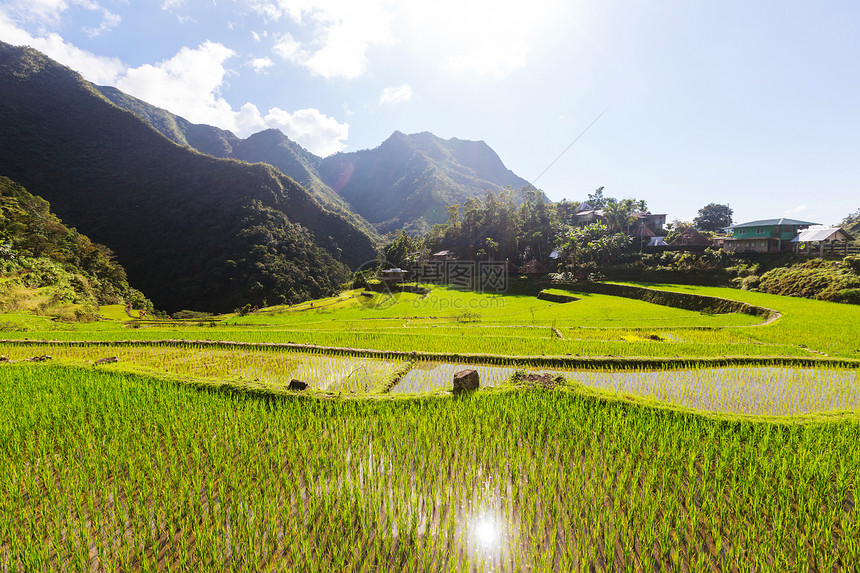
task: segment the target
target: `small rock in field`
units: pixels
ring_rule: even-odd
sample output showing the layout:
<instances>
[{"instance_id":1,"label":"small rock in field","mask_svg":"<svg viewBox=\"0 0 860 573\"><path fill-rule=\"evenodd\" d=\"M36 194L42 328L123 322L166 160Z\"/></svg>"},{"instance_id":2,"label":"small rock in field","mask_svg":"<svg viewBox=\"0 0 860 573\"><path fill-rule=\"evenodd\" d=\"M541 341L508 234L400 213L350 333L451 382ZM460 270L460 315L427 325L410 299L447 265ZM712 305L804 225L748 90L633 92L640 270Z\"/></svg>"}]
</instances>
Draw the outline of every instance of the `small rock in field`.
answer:
<instances>
[{"instance_id":1,"label":"small rock in field","mask_svg":"<svg viewBox=\"0 0 860 573\"><path fill-rule=\"evenodd\" d=\"M118 361L118 357L114 356L110 357L107 357L99 359L94 362L94 365L113 363L119 362Z\"/></svg>"},{"instance_id":2,"label":"small rock in field","mask_svg":"<svg viewBox=\"0 0 860 573\"><path fill-rule=\"evenodd\" d=\"M308 386L307 383L297 379L292 379L289 384L288 390L306 390Z\"/></svg>"},{"instance_id":3,"label":"small rock in field","mask_svg":"<svg viewBox=\"0 0 860 573\"><path fill-rule=\"evenodd\" d=\"M454 392L477 390L479 387L479 376L477 370L473 369L465 369L455 373L453 380L453 388Z\"/></svg>"}]
</instances>

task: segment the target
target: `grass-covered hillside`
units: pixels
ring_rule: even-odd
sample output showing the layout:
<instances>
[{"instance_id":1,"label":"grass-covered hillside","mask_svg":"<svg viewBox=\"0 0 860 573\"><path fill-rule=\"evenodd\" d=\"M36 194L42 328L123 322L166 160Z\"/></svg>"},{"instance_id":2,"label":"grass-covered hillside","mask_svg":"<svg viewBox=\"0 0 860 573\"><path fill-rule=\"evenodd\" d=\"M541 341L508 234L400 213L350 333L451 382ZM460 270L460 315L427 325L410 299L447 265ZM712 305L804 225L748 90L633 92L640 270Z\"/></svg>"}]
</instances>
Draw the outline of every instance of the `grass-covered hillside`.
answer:
<instances>
[{"instance_id":1,"label":"grass-covered hillside","mask_svg":"<svg viewBox=\"0 0 860 573\"><path fill-rule=\"evenodd\" d=\"M27 192L24 188L7 178L0 176L0 311L41 314L67 319L95 318L98 305L109 304L132 304L135 308L152 310L152 305L140 292L129 286L125 271L113 258L112 253L107 247L93 242L86 236L65 226L51 211L48 202Z\"/></svg>"}]
</instances>

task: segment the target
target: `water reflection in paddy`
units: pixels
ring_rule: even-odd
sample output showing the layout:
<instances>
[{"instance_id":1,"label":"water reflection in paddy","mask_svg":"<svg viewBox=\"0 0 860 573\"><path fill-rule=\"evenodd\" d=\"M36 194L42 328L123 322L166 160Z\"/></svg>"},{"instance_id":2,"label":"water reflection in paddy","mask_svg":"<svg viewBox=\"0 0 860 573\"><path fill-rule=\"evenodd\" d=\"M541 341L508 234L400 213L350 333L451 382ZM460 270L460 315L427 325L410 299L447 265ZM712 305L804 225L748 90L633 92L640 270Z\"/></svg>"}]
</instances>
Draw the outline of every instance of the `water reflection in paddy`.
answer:
<instances>
[{"instance_id":1,"label":"water reflection in paddy","mask_svg":"<svg viewBox=\"0 0 860 573\"><path fill-rule=\"evenodd\" d=\"M791 415L812 412L860 409L860 377L857 370L783 367L764 367L750 366L682 370L644 371L542 370L535 372L559 374L570 380L618 394L642 396L689 407L694 409L733 413L763 415ZM410 372L391 392L409 393L450 388L454 373L464 368L472 367L478 370L482 387L491 387L506 383L517 369L510 367L486 366L472 366L450 363L424 363Z\"/></svg>"}]
</instances>

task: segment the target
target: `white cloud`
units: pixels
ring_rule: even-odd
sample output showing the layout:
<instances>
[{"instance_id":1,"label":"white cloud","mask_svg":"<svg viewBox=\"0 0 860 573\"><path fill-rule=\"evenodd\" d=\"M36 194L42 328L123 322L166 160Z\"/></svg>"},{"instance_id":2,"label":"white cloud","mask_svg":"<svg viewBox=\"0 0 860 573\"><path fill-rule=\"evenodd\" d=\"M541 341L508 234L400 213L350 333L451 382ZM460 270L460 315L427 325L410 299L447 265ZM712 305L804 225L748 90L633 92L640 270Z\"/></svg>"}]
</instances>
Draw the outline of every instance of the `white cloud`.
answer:
<instances>
[{"instance_id":1,"label":"white cloud","mask_svg":"<svg viewBox=\"0 0 860 573\"><path fill-rule=\"evenodd\" d=\"M236 112L220 93L228 73L224 63L236 53L219 43L205 42L195 49L184 47L173 57L153 65L149 64L130 69L118 59L101 57L73 46L56 33L42 37L34 37L19 27L0 8L0 38L14 45L28 45L80 73L85 79L96 84L114 86L133 96L195 122L208 124L232 131L241 138L270 127L280 128L284 133L317 155L325 156L343 149L348 135L348 124L339 122L315 109L303 109L292 113L273 107L264 118L255 105L247 102ZM255 63L266 67L264 57Z\"/></svg>"},{"instance_id":2,"label":"white cloud","mask_svg":"<svg viewBox=\"0 0 860 573\"><path fill-rule=\"evenodd\" d=\"M102 21L97 28L88 28L84 31L91 37L95 37L99 36L105 32L107 32L116 27L121 23L121 18L118 14L114 14L103 8L102 13Z\"/></svg>"},{"instance_id":3,"label":"white cloud","mask_svg":"<svg viewBox=\"0 0 860 573\"><path fill-rule=\"evenodd\" d=\"M180 7L185 3L185 0L163 0L161 7L162 10L169 10Z\"/></svg>"},{"instance_id":4,"label":"white cloud","mask_svg":"<svg viewBox=\"0 0 860 573\"><path fill-rule=\"evenodd\" d=\"M540 35L540 31L556 18L562 3L558 0L540 0L524 3L513 0L474 0L467 2L456 0L425 0L403 4L403 8L410 30L416 41L426 47L423 51L437 55L439 68L445 72L457 76L501 79L526 65L534 42Z\"/></svg>"},{"instance_id":5,"label":"white cloud","mask_svg":"<svg viewBox=\"0 0 860 573\"><path fill-rule=\"evenodd\" d=\"M11 20L4 12L0 9L0 36L5 42L15 45L27 45L44 53L49 57L69 67L78 72L89 81L102 85L107 84L112 85L120 74L124 73L125 65L118 59L99 56L78 48L67 42L59 34L52 33L42 37L35 37L16 25Z\"/></svg>"},{"instance_id":6,"label":"white cloud","mask_svg":"<svg viewBox=\"0 0 860 573\"><path fill-rule=\"evenodd\" d=\"M14 0L7 4L4 10L11 16L21 21L39 24L42 31L55 27L59 22L61 14L69 8L69 2L66 0Z\"/></svg>"},{"instance_id":7,"label":"white cloud","mask_svg":"<svg viewBox=\"0 0 860 573\"><path fill-rule=\"evenodd\" d=\"M94 12L101 12L102 20L98 27L84 29L85 33L93 37L97 36L116 27L121 21L120 16L111 12L93 0L12 0L4 9L8 17L24 24L28 24L37 28L39 34L45 35L56 29L60 23L63 13L73 8L77 8Z\"/></svg>"},{"instance_id":8,"label":"white cloud","mask_svg":"<svg viewBox=\"0 0 860 573\"><path fill-rule=\"evenodd\" d=\"M794 208L785 210L783 214L790 215L796 215L805 212L809 210L809 206L805 205L800 205Z\"/></svg>"},{"instance_id":9,"label":"white cloud","mask_svg":"<svg viewBox=\"0 0 860 573\"><path fill-rule=\"evenodd\" d=\"M563 7L562 0L537 0L527 3L511 0L417 0L406 2L391 0L369 0L362 2L351 0L256 0L249 7L269 21L292 20L291 34L285 34L275 47L276 54L323 77L352 79L363 75L369 67L368 54L373 46L390 46L403 41L415 52L449 75L472 78L501 79L525 66L541 31L554 22Z\"/></svg>"},{"instance_id":10,"label":"white cloud","mask_svg":"<svg viewBox=\"0 0 860 573\"><path fill-rule=\"evenodd\" d=\"M311 39L302 42L289 34L282 36L274 48L275 53L295 64L305 67L315 74L327 78L354 79L364 74L368 65L367 52L373 45L390 45L397 42L393 32L394 13L383 0L372 0L360 3L349 0L311 0L297 1L278 0L274 2L257 2L251 6L266 18L279 19L286 16L305 28Z\"/></svg>"},{"instance_id":11,"label":"white cloud","mask_svg":"<svg viewBox=\"0 0 860 573\"><path fill-rule=\"evenodd\" d=\"M120 89L151 104L167 109L195 123L204 123L222 126L226 118L233 114L231 107L219 94L227 73L223 63L235 53L221 44L207 41L195 49L184 47L172 58L153 65L148 64L130 69L114 84Z\"/></svg>"},{"instance_id":12,"label":"white cloud","mask_svg":"<svg viewBox=\"0 0 860 573\"><path fill-rule=\"evenodd\" d=\"M266 69L273 66L274 62L270 58L266 57L260 58L255 58L251 60L250 64L254 69L258 73L262 72Z\"/></svg>"},{"instance_id":13,"label":"white cloud","mask_svg":"<svg viewBox=\"0 0 860 573\"><path fill-rule=\"evenodd\" d=\"M246 137L252 134L269 128L270 127L265 121L256 106L249 102L242 106L238 112L233 112L225 118L225 122L216 126L231 130L241 137ZM226 125L230 125L230 127L223 127Z\"/></svg>"},{"instance_id":14,"label":"white cloud","mask_svg":"<svg viewBox=\"0 0 860 573\"><path fill-rule=\"evenodd\" d=\"M315 109L301 109L291 114L278 108L271 108L264 119L268 125L279 129L292 139L315 154L323 157L335 153L344 149L349 127L347 123L340 123L334 118L325 115Z\"/></svg>"},{"instance_id":15,"label":"white cloud","mask_svg":"<svg viewBox=\"0 0 860 573\"><path fill-rule=\"evenodd\" d=\"M273 52L284 59L293 63L299 64L310 56L308 53L303 51L300 43L290 34L283 34L276 42L273 48Z\"/></svg>"},{"instance_id":16,"label":"white cloud","mask_svg":"<svg viewBox=\"0 0 860 573\"><path fill-rule=\"evenodd\" d=\"M118 88L147 102L166 109L193 122L213 125L233 132L242 138L269 127L280 128L286 135L317 155L325 156L344 149L349 126L314 109L303 109L290 113L274 106L264 117L255 105L247 102L236 112L220 93L228 74L224 63L236 54L228 48L215 42L206 42L195 49L184 47L172 58L156 64L131 69L115 83Z\"/></svg>"},{"instance_id":17,"label":"white cloud","mask_svg":"<svg viewBox=\"0 0 860 573\"><path fill-rule=\"evenodd\" d=\"M274 2L262 1L259 0L246 3L251 9L269 20L277 21L283 14L282 10Z\"/></svg>"},{"instance_id":18,"label":"white cloud","mask_svg":"<svg viewBox=\"0 0 860 573\"><path fill-rule=\"evenodd\" d=\"M410 100L413 94L411 86L408 84L401 84L400 86L394 87L387 87L383 89L379 102L381 104L402 103Z\"/></svg>"}]
</instances>

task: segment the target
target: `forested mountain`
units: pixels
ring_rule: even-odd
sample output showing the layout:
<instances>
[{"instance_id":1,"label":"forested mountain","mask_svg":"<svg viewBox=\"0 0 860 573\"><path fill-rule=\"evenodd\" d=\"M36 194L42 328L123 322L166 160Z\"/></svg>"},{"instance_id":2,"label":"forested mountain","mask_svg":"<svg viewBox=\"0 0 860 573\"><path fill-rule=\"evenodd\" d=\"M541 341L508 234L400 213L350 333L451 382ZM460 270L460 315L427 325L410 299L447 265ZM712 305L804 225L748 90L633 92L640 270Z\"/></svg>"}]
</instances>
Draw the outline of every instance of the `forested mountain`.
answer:
<instances>
[{"instance_id":1,"label":"forested mountain","mask_svg":"<svg viewBox=\"0 0 860 573\"><path fill-rule=\"evenodd\" d=\"M455 139L443 140L430 133L406 134L397 131L377 148L348 153L339 153L321 160L319 170L322 180L340 194L355 211L377 226L383 232L404 228L414 232L424 232L430 226L447 220L446 206L482 196L488 191L493 191L510 186L517 190L530 184L506 168L498 156L485 142Z\"/></svg>"},{"instance_id":2,"label":"forested mountain","mask_svg":"<svg viewBox=\"0 0 860 573\"><path fill-rule=\"evenodd\" d=\"M483 197L487 192L509 187L519 189L530 184L506 168L496 153L484 142L455 139L443 140L430 133L406 134L396 132L377 148L349 153L342 153L323 159L306 150L276 129L265 130L243 139L228 131L205 125L198 125L109 87L98 87L100 91L118 106L136 114L174 142L217 157L228 157L251 162L264 162L274 166L312 192L324 203L335 210L351 210L383 232L406 228L414 232L425 232L432 224L444 222L447 217L445 206Z\"/></svg>"},{"instance_id":3,"label":"forested mountain","mask_svg":"<svg viewBox=\"0 0 860 573\"><path fill-rule=\"evenodd\" d=\"M271 166L212 157L173 143L135 115L112 104L97 89L74 72L34 50L0 43L0 173L26 186L29 191L48 200L59 217L93 239L110 247L127 271L130 282L147 294L158 308L224 311L245 304L277 303L327 295L349 276L347 265L356 266L375 256L375 238L347 215L326 208L304 188Z\"/></svg>"}]
</instances>

